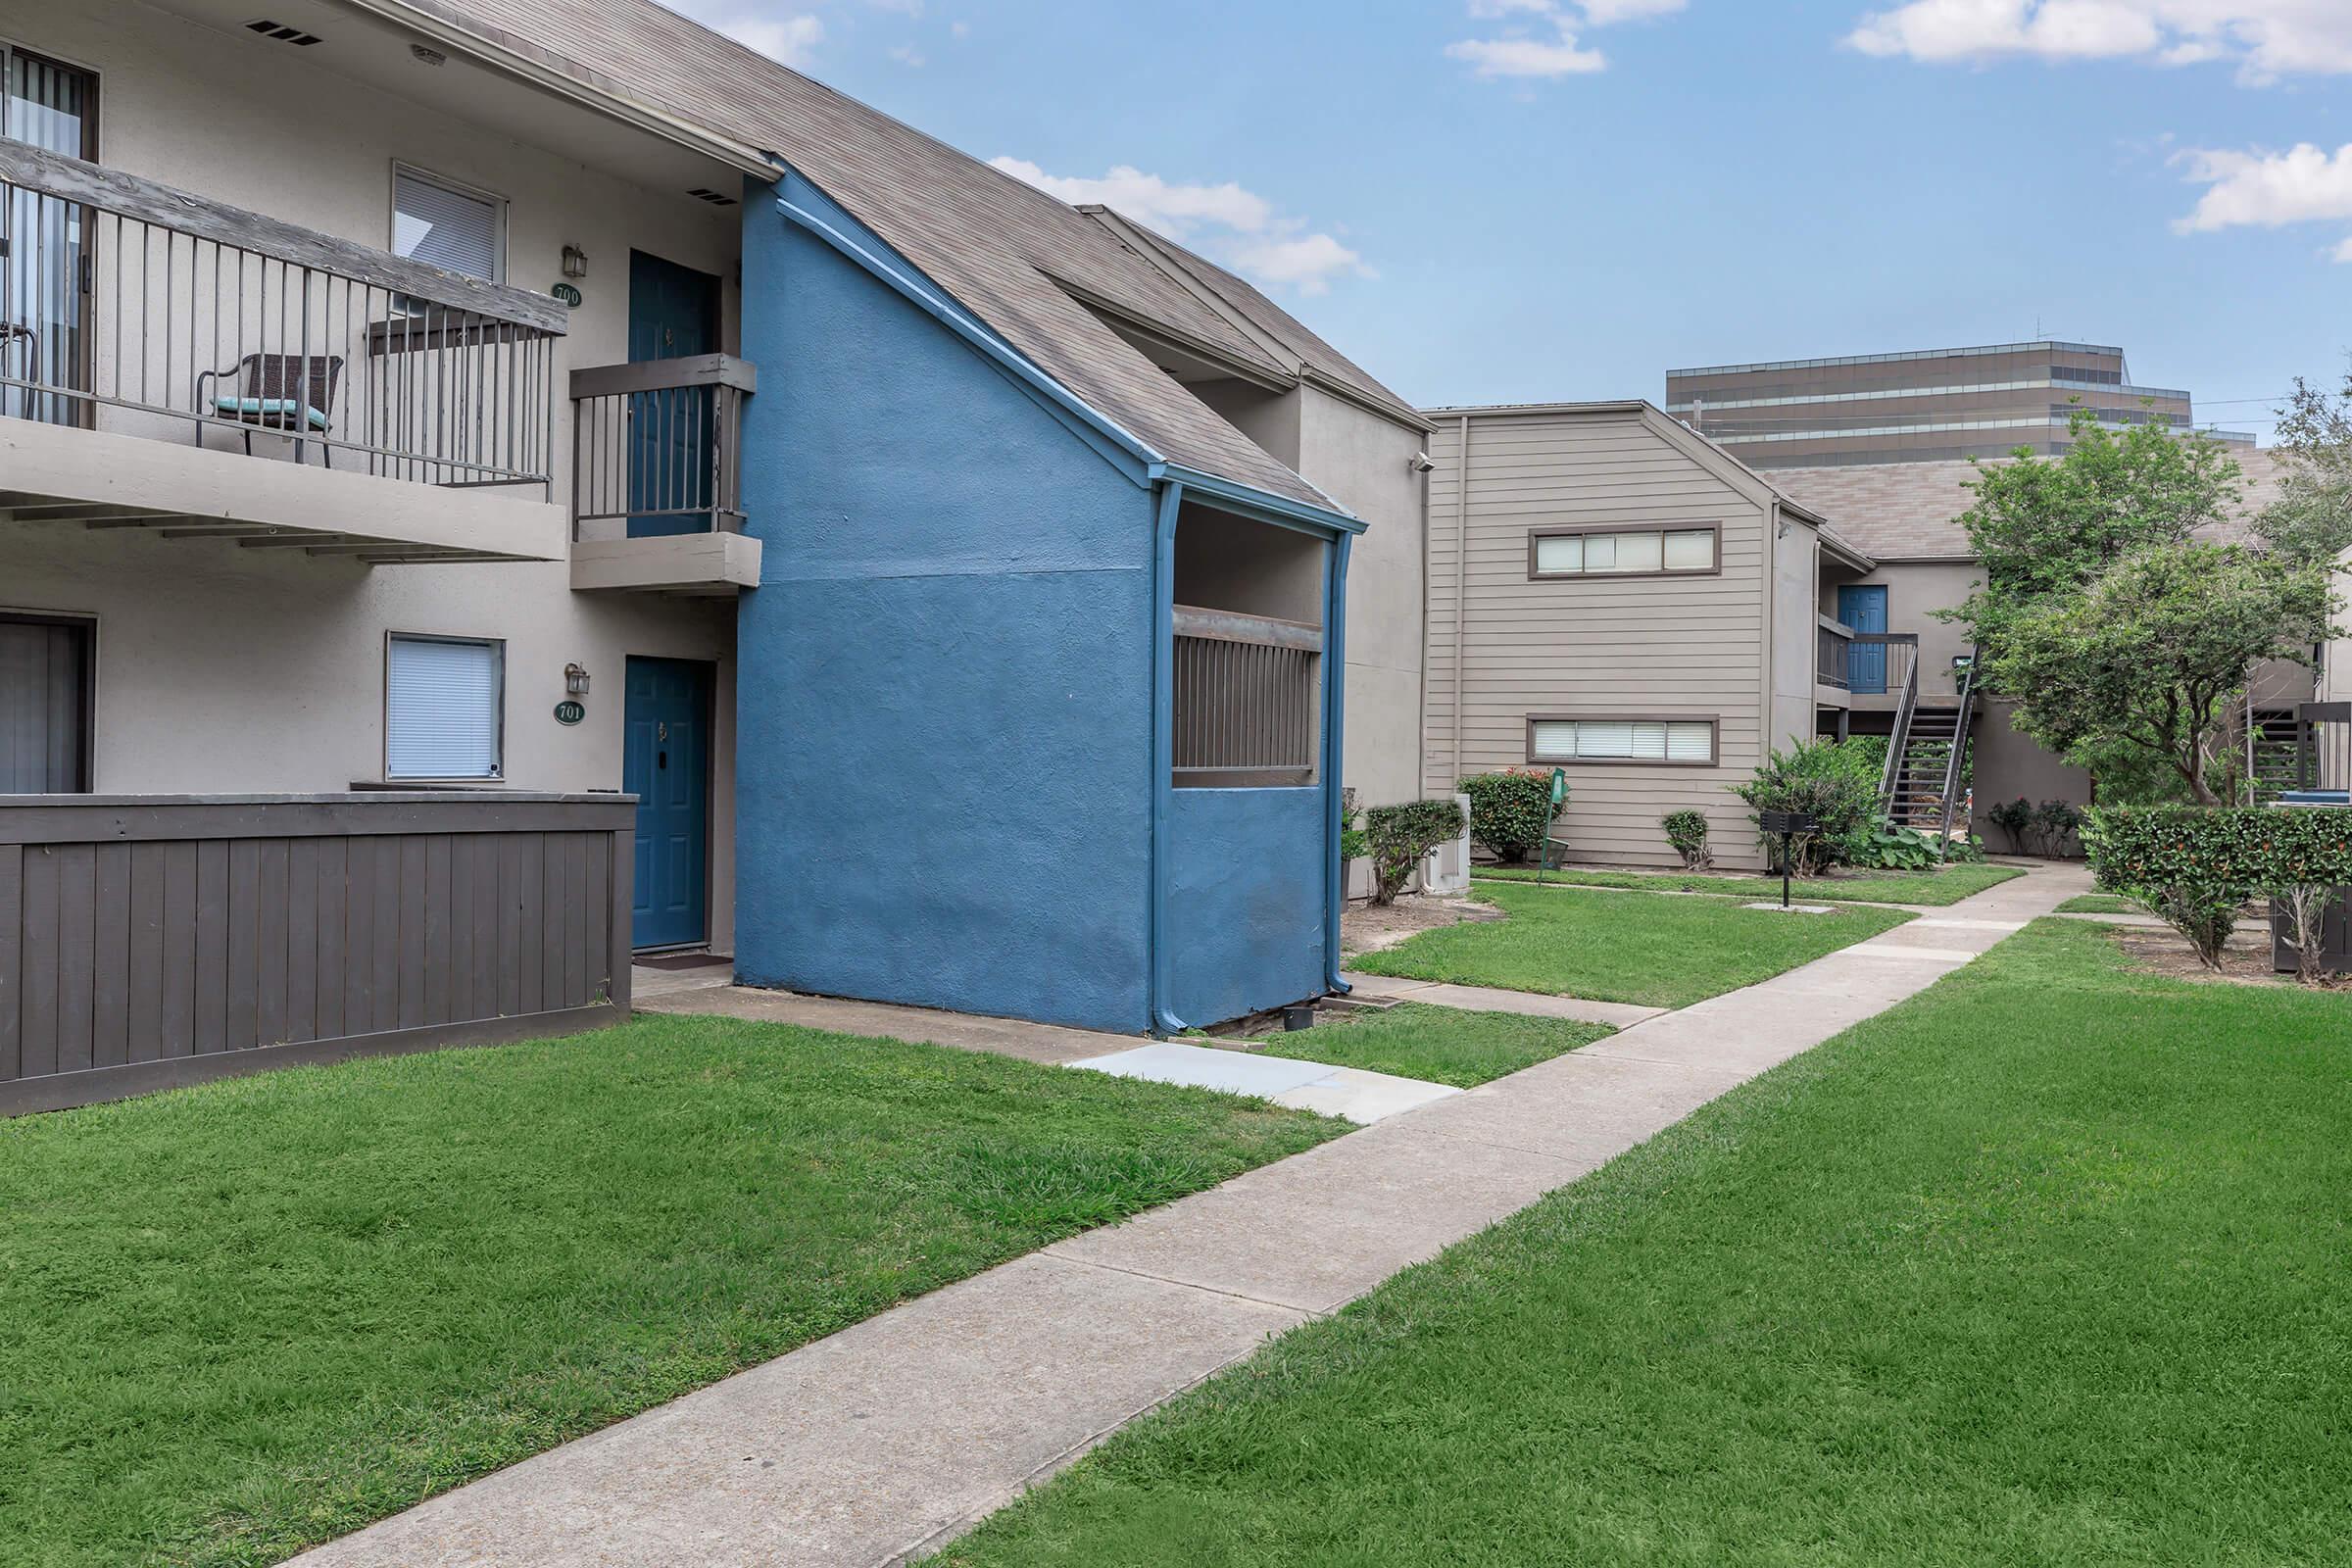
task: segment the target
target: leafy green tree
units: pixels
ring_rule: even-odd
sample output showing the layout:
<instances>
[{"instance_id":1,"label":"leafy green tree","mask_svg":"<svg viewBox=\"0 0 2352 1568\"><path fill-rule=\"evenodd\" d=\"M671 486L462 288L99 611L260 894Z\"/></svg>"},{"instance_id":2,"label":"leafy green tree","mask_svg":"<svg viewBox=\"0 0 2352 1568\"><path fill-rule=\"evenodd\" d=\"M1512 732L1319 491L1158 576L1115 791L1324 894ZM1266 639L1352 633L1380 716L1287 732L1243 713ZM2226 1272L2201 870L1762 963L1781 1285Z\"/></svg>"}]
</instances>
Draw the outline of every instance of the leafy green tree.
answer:
<instances>
[{"instance_id":1,"label":"leafy green tree","mask_svg":"<svg viewBox=\"0 0 2352 1568\"><path fill-rule=\"evenodd\" d=\"M2009 621L2050 598L2080 591L2126 555L2153 546L2186 544L2199 528L2220 523L2240 498L2240 468L2220 444L2204 438L2180 438L2152 420L2118 431L2100 423L2088 410L2079 410L2070 423L2072 450L2059 458L2040 458L2022 448L1999 466L1981 464L1970 487L1975 502L1959 519L1987 574L1967 602L1947 615L1970 624L1983 646L1997 644Z\"/></svg>"},{"instance_id":2,"label":"leafy green tree","mask_svg":"<svg viewBox=\"0 0 2352 1568\"><path fill-rule=\"evenodd\" d=\"M2335 562L2352 546L2352 374L2347 374L2339 390L2328 392L2297 377L2293 394L2280 410L2275 451L2281 464L2281 494L2252 519L2256 534L2272 552L2303 561Z\"/></svg>"},{"instance_id":3,"label":"leafy green tree","mask_svg":"<svg viewBox=\"0 0 2352 1568\"><path fill-rule=\"evenodd\" d=\"M2072 755L2107 746L2134 750L2170 770L2199 806L2225 804L2217 782L2229 769L2227 711L2255 664L2270 660L2309 662L2312 645L2326 636L2335 606L2328 570L2323 565L2232 545L2156 543L2125 555L2082 588L2045 594L2008 613L1986 661L1995 689L2018 694L2017 726L2055 752Z\"/></svg>"}]
</instances>

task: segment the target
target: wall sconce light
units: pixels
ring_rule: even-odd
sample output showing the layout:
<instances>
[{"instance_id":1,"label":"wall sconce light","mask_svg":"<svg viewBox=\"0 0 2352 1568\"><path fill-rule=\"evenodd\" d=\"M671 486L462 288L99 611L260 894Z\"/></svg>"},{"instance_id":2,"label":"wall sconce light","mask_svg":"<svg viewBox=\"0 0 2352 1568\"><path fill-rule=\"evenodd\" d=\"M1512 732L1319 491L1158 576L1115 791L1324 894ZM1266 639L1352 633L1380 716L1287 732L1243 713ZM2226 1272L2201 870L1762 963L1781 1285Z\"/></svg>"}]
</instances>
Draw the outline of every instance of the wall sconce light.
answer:
<instances>
[{"instance_id":1,"label":"wall sconce light","mask_svg":"<svg viewBox=\"0 0 2352 1568\"><path fill-rule=\"evenodd\" d=\"M580 278L587 274L587 259L583 250L576 245L566 244L562 249L562 274L567 278Z\"/></svg>"},{"instance_id":2,"label":"wall sconce light","mask_svg":"<svg viewBox=\"0 0 2352 1568\"><path fill-rule=\"evenodd\" d=\"M576 697L587 695L590 689L590 674L581 664L573 662L566 664L564 672L565 689L568 695Z\"/></svg>"}]
</instances>

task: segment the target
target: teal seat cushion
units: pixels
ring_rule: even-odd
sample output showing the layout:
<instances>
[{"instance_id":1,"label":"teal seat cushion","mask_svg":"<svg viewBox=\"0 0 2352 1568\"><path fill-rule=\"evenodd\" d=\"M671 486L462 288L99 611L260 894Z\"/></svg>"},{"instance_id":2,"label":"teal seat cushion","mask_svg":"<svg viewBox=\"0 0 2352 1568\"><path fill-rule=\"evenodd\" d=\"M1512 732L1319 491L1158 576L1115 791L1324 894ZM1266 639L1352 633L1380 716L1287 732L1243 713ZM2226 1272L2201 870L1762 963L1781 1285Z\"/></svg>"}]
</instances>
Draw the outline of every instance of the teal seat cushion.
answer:
<instances>
[{"instance_id":1,"label":"teal seat cushion","mask_svg":"<svg viewBox=\"0 0 2352 1568\"><path fill-rule=\"evenodd\" d=\"M271 398L268 399L221 396L214 399L218 414L231 417L257 416L280 420L288 418L297 408L296 400ZM315 407L304 409L308 423L313 429L325 430L328 426L327 416Z\"/></svg>"}]
</instances>

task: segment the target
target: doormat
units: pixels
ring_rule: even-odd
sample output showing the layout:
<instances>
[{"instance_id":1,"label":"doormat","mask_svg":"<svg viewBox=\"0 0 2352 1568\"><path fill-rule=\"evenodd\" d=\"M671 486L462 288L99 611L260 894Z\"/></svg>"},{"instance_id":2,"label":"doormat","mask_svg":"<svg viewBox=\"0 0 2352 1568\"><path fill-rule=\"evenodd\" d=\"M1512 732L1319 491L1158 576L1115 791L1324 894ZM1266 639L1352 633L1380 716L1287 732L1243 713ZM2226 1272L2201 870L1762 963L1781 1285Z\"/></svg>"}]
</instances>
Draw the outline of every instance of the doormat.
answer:
<instances>
[{"instance_id":1,"label":"doormat","mask_svg":"<svg viewBox=\"0 0 2352 1568\"><path fill-rule=\"evenodd\" d=\"M634 966L662 970L691 970L731 964L731 956L695 953L643 956L632 959Z\"/></svg>"}]
</instances>

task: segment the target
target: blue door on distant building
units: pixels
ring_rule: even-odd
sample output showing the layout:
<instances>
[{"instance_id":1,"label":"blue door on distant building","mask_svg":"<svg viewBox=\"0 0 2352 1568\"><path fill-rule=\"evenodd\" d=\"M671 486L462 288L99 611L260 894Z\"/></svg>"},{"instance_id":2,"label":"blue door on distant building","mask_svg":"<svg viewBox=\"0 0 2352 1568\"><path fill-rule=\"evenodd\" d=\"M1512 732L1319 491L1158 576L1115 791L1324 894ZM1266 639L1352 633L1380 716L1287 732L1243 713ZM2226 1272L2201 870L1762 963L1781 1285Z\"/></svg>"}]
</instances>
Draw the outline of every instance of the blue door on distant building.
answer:
<instances>
[{"instance_id":1,"label":"blue door on distant building","mask_svg":"<svg viewBox=\"0 0 2352 1568\"><path fill-rule=\"evenodd\" d=\"M630 396L631 451L629 537L646 537L702 531L711 504L712 396L709 386L640 392ZM710 354L719 349L719 278L642 252L631 251L628 361L638 363Z\"/></svg>"},{"instance_id":2,"label":"blue door on distant building","mask_svg":"<svg viewBox=\"0 0 2352 1568\"><path fill-rule=\"evenodd\" d=\"M1884 585L1845 585L1838 589L1838 620L1858 632L1883 633L1887 632L1887 588ZM1849 652L1849 690L1859 694L1884 694L1886 689L1886 653L1885 644L1854 645Z\"/></svg>"},{"instance_id":3,"label":"blue door on distant building","mask_svg":"<svg viewBox=\"0 0 2352 1568\"><path fill-rule=\"evenodd\" d=\"M623 789L638 796L631 944L640 949L693 945L707 940L711 666L700 662L631 656L627 660Z\"/></svg>"}]
</instances>

